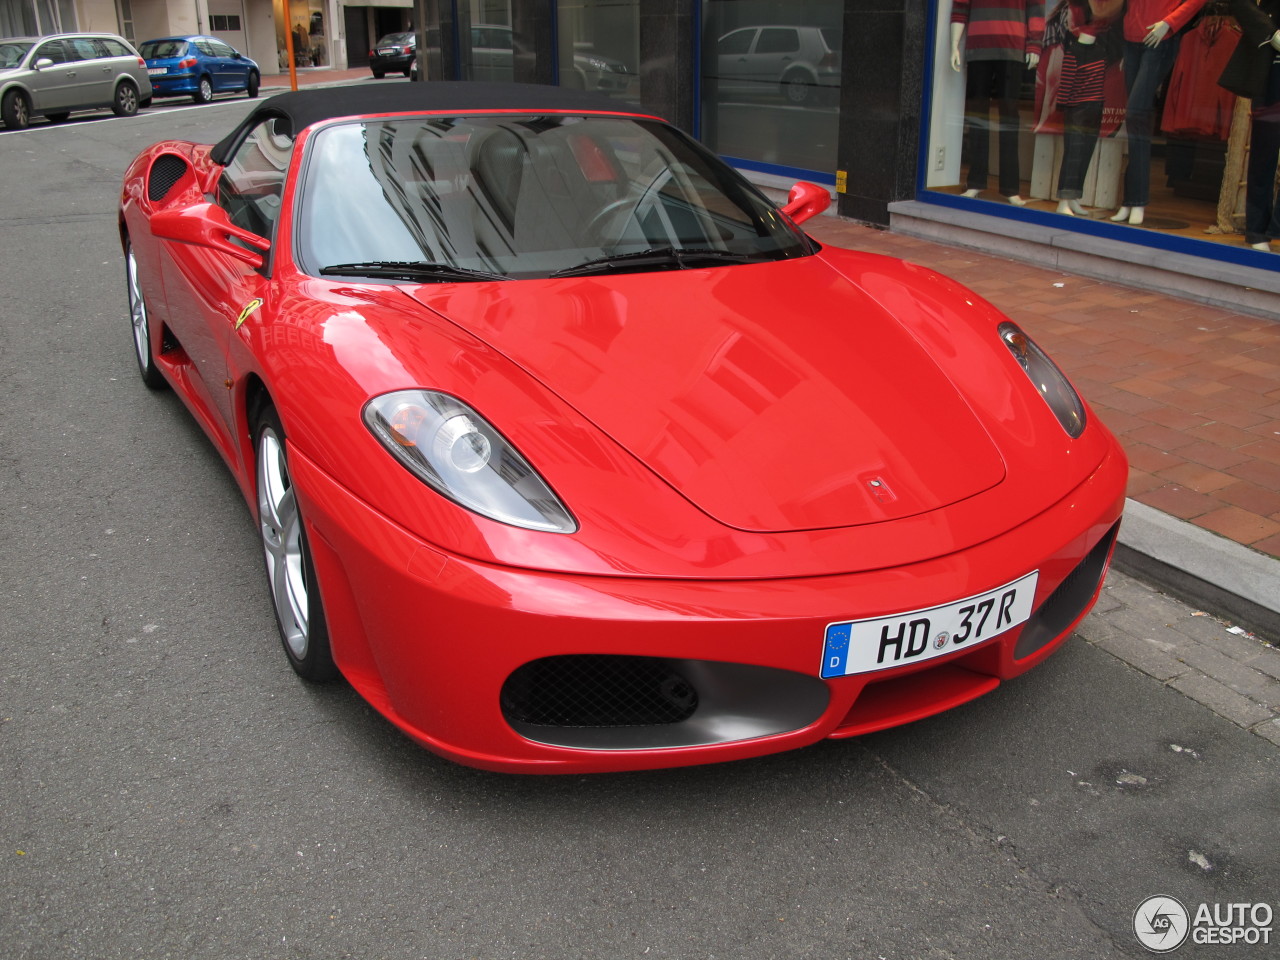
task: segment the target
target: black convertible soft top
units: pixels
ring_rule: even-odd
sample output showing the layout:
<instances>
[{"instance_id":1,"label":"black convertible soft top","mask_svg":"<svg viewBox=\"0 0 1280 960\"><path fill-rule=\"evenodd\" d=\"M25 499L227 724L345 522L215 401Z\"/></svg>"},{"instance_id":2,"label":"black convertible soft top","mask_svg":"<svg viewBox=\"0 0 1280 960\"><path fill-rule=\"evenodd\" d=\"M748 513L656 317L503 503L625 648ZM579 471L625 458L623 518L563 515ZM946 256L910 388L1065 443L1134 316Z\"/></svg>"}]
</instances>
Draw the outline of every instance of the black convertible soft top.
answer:
<instances>
[{"instance_id":1,"label":"black convertible soft top","mask_svg":"<svg viewBox=\"0 0 1280 960\"><path fill-rule=\"evenodd\" d=\"M213 147L211 157L216 163L226 164L249 130L269 116L284 119L294 136L312 124L329 119L377 114L440 112L463 115L498 110L576 112L637 113L634 107L603 95L548 85L462 81L433 81L427 82L365 84L290 92L274 96L259 103L232 132Z\"/></svg>"}]
</instances>

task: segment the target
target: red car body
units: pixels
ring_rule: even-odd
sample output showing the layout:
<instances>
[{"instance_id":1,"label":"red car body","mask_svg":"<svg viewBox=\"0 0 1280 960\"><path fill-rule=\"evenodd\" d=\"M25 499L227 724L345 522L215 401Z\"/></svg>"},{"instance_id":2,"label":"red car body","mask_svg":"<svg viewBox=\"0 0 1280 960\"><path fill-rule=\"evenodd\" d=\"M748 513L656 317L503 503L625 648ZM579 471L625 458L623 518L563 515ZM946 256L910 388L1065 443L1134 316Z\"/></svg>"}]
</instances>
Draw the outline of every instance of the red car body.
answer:
<instances>
[{"instance_id":1,"label":"red car body","mask_svg":"<svg viewBox=\"0 0 1280 960\"><path fill-rule=\"evenodd\" d=\"M1128 465L1113 436L1091 415L1072 437L1000 337L1008 318L954 281L897 259L814 245L786 259L667 270L450 282L373 281L306 270L297 250L303 174L317 133L352 116L449 115L434 99L417 106L402 99L343 102L296 131L270 247L240 235L205 203L224 169L217 148L169 141L145 150L125 175L120 218L155 372L175 389L227 462L252 507L259 501L253 412L271 403L287 436L288 475L304 523L307 573L319 594L332 657L342 675L390 721L431 750L470 766L520 772L608 771L686 765L754 756L907 723L968 701L1046 659L1096 600L1118 529ZM424 388L463 400L527 460L573 516L572 532L526 529L483 516L438 493L395 459L362 417L373 397ZM537 103L491 99L468 116L634 116L614 103L556 102L557 92L524 93ZM873 668L848 637L878 631ZM949 615L969 625L961 630L933 632Z\"/></svg>"}]
</instances>

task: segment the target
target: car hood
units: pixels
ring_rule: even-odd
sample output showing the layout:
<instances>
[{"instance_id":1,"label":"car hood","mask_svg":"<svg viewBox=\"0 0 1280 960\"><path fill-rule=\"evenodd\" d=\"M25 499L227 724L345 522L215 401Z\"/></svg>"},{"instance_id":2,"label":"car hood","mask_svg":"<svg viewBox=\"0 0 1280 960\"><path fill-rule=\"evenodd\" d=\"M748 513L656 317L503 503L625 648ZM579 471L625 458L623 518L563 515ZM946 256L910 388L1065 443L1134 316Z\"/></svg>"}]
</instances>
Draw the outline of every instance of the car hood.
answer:
<instances>
[{"instance_id":1,"label":"car hood","mask_svg":"<svg viewBox=\"0 0 1280 960\"><path fill-rule=\"evenodd\" d=\"M768 532L830 528L889 521L935 510L995 487L1005 476L1005 463L992 438L954 383L910 331L863 290L818 257L775 263L594 278L419 286L405 292L499 351L588 419L704 512L737 530Z\"/></svg>"}]
</instances>

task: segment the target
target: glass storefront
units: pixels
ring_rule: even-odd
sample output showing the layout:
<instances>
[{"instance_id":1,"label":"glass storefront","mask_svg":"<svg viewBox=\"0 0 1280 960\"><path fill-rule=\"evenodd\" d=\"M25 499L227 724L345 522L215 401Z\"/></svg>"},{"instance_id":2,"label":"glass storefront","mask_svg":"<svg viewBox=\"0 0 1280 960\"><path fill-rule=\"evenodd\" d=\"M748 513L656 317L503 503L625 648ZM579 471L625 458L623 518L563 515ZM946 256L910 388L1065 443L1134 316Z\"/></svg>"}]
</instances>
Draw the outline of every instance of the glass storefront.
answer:
<instances>
[{"instance_id":1,"label":"glass storefront","mask_svg":"<svg viewBox=\"0 0 1280 960\"><path fill-rule=\"evenodd\" d=\"M285 34L286 29L292 34L294 65L300 68L329 66L329 58L325 11L325 0L276 0L275 25L279 67L283 70L288 70L288 41ZM288 17L283 12L287 2Z\"/></svg>"},{"instance_id":2,"label":"glass storefront","mask_svg":"<svg viewBox=\"0 0 1280 960\"><path fill-rule=\"evenodd\" d=\"M735 160L744 160L766 169L779 166L781 172L799 172L830 183L835 179L841 78L841 38L844 3L837 0L706 0L703 6L701 89L701 138L713 151Z\"/></svg>"},{"instance_id":3,"label":"glass storefront","mask_svg":"<svg viewBox=\"0 0 1280 960\"><path fill-rule=\"evenodd\" d=\"M595 91L634 101L639 99L639 0L558 0L557 13L559 83L563 86Z\"/></svg>"},{"instance_id":4,"label":"glass storefront","mask_svg":"<svg viewBox=\"0 0 1280 960\"><path fill-rule=\"evenodd\" d=\"M1033 0L1011 7L1007 0L941 0L936 11L928 141L922 153L924 185L929 192L974 200L974 209L992 212L989 202L1109 224L1146 233L1141 242L1163 245L1151 235L1243 245L1249 132L1249 106L1217 82L1240 37L1239 27L1222 0L1162 0L1142 5L1116 0L1051 0L1043 7Z\"/></svg>"}]
</instances>

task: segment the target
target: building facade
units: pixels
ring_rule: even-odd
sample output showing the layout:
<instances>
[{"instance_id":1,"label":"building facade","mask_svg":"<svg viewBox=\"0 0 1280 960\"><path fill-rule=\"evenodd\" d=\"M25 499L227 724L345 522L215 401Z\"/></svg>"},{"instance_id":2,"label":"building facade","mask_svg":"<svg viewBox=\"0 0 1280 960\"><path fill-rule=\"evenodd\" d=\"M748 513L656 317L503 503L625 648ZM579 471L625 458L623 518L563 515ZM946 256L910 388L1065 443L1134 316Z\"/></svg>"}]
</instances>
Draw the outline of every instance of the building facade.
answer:
<instances>
[{"instance_id":1,"label":"building facade","mask_svg":"<svg viewBox=\"0 0 1280 960\"><path fill-rule=\"evenodd\" d=\"M783 188L800 178L830 187L843 216L877 224L889 224L891 205L906 200L962 218L969 214L1089 234L1246 266L1270 266L1264 244L1245 243L1246 198L1275 186L1275 160L1249 163L1250 101L1225 90L1218 77L1242 34L1221 0L1158 0L1169 28L1155 44L1145 43L1144 25L1127 22L1123 0L725 0L387 0L372 6L331 0L0 0L0 35L78 28L114 30L136 41L176 33L211 32L254 57L268 74L287 70L286 31L292 34L296 67L307 69L364 65L379 36L414 30L424 79L482 79L561 84L592 89L639 103L689 131L763 185Z\"/></svg>"}]
</instances>

